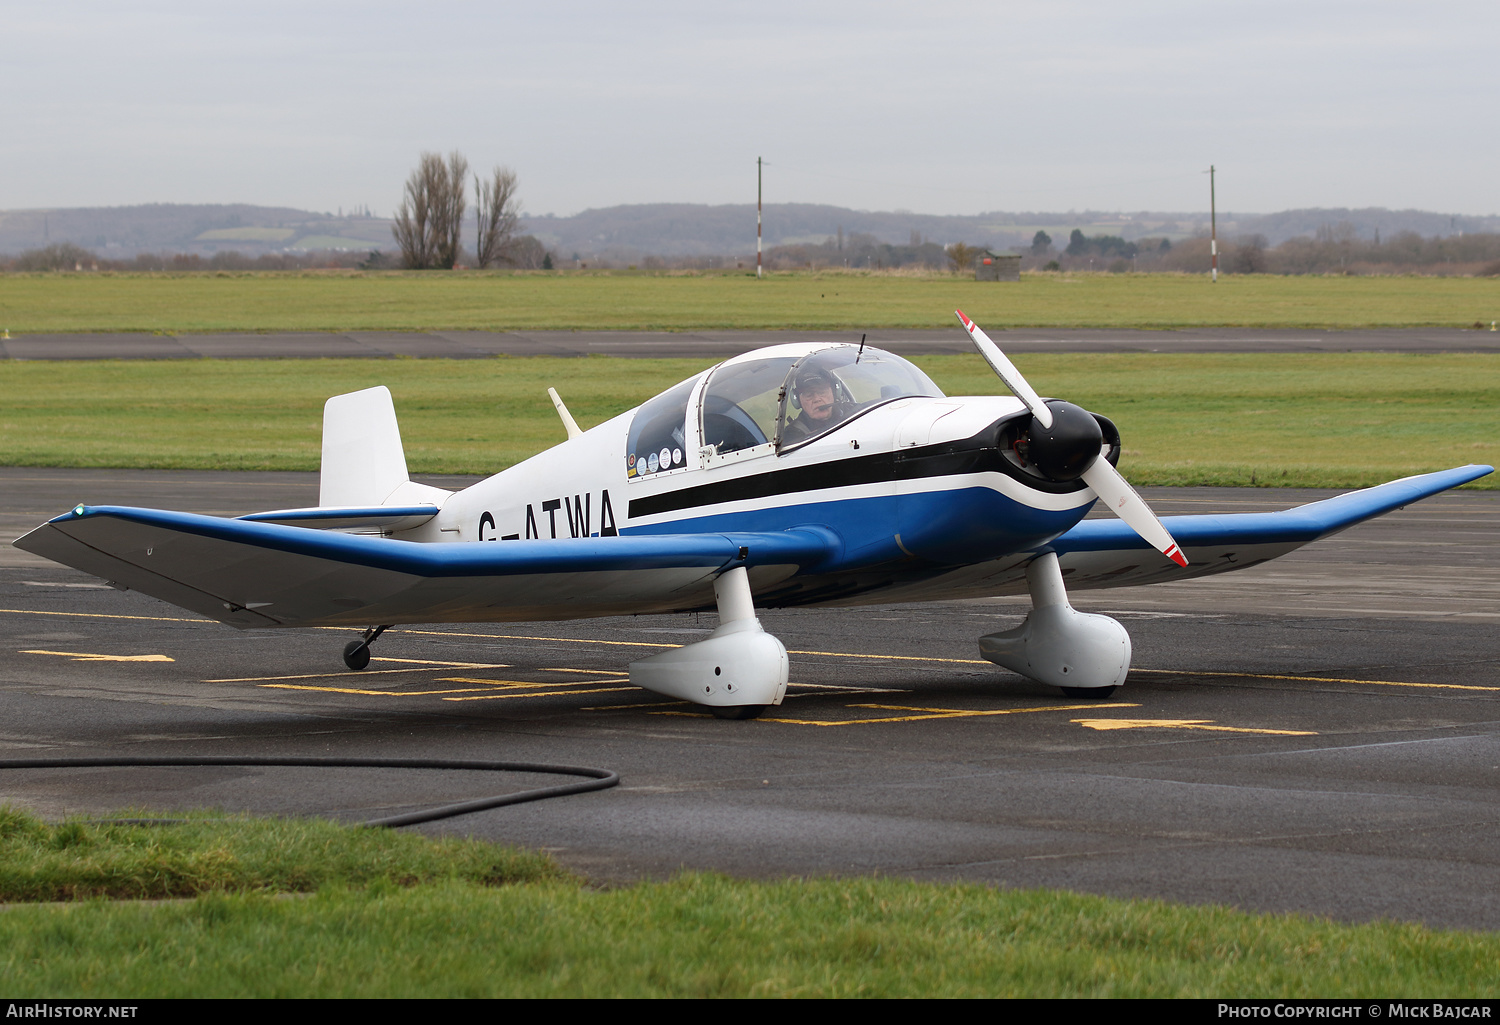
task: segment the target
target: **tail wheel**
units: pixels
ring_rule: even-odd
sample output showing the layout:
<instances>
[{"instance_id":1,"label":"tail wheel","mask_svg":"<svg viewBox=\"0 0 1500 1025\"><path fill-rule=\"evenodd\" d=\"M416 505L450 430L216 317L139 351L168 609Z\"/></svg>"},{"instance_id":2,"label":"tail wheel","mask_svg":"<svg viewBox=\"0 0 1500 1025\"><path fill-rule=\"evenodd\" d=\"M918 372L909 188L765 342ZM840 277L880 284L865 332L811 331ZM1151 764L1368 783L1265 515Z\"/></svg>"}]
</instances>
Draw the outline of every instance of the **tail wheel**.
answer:
<instances>
[{"instance_id":1,"label":"tail wheel","mask_svg":"<svg viewBox=\"0 0 1500 1025\"><path fill-rule=\"evenodd\" d=\"M348 669L356 671L366 669L371 659L369 644L363 640L356 640L348 643L343 650L343 659Z\"/></svg>"}]
</instances>

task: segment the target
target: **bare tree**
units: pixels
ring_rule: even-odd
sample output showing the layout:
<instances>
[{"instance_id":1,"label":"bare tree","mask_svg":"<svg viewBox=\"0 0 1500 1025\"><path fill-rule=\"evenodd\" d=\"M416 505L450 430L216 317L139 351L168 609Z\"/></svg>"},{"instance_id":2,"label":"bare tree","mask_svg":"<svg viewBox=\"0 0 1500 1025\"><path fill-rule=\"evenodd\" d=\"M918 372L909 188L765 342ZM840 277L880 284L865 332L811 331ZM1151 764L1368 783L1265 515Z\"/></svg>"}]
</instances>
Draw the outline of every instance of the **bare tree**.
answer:
<instances>
[{"instance_id":1,"label":"bare tree","mask_svg":"<svg viewBox=\"0 0 1500 1025\"><path fill-rule=\"evenodd\" d=\"M462 222L466 206L466 186L469 168L467 161L457 150L450 154L441 192L442 202L436 206L433 232L436 244L434 265L440 268L452 268L457 264L461 251Z\"/></svg>"},{"instance_id":2,"label":"bare tree","mask_svg":"<svg viewBox=\"0 0 1500 1025\"><path fill-rule=\"evenodd\" d=\"M418 167L407 180L404 197L395 217L392 232L402 252L404 265L411 269L453 268L460 252L462 221L466 206L465 186L469 163L455 150L446 163L438 153L422 153Z\"/></svg>"},{"instance_id":3,"label":"bare tree","mask_svg":"<svg viewBox=\"0 0 1500 1025\"><path fill-rule=\"evenodd\" d=\"M28 250L22 253L11 265L11 269L19 271L50 271L81 270L86 267L97 269L98 258L94 253L71 243L64 242L53 244L44 248Z\"/></svg>"},{"instance_id":4,"label":"bare tree","mask_svg":"<svg viewBox=\"0 0 1500 1025\"><path fill-rule=\"evenodd\" d=\"M508 168L496 167L489 182L484 184L475 175L476 209L476 252L478 267L485 268L498 261L515 263L511 250L519 222L516 173Z\"/></svg>"},{"instance_id":5,"label":"bare tree","mask_svg":"<svg viewBox=\"0 0 1500 1025\"><path fill-rule=\"evenodd\" d=\"M548 262L550 255L541 241L530 235L515 237L503 252L503 257L510 265L522 269L552 269Z\"/></svg>"},{"instance_id":6,"label":"bare tree","mask_svg":"<svg viewBox=\"0 0 1500 1025\"><path fill-rule=\"evenodd\" d=\"M407 180L403 200L394 217L393 234L402 252L403 264L410 269L424 269L430 266L432 250L430 228L432 197L431 186L435 168L441 171L441 158L436 154L423 152L418 167Z\"/></svg>"},{"instance_id":7,"label":"bare tree","mask_svg":"<svg viewBox=\"0 0 1500 1025\"><path fill-rule=\"evenodd\" d=\"M1239 237L1230 248L1229 270L1234 273L1265 273L1269 267L1266 255L1267 238L1259 233Z\"/></svg>"},{"instance_id":8,"label":"bare tree","mask_svg":"<svg viewBox=\"0 0 1500 1025\"><path fill-rule=\"evenodd\" d=\"M952 243L947 248L947 254L949 259L954 265L958 272L967 271L972 265L974 260L981 250L977 248L968 246L962 242Z\"/></svg>"}]
</instances>

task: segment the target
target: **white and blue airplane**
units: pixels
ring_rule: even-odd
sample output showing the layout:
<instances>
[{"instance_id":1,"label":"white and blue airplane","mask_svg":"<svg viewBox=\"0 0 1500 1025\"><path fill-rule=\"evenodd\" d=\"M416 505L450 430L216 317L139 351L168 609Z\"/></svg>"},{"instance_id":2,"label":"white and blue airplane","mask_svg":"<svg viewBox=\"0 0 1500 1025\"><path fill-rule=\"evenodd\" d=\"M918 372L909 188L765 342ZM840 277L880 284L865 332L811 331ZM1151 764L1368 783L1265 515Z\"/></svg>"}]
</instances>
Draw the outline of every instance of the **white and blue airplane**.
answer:
<instances>
[{"instance_id":1,"label":"white and blue airplane","mask_svg":"<svg viewBox=\"0 0 1500 1025\"><path fill-rule=\"evenodd\" d=\"M750 718L783 701L788 679L787 650L758 621L756 607L873 605L1029 593L1033 607L1021 626L978 639L985 658L1076 697L1108 697L1128 676L1132 642L1117 620L1072 610L1067 591L1173 581L1252 567L1344 528L1493 472L1490 466L1471 465L1408 478L1277 513L1157 517L1117 471L1120 435L1108 418L1037 394L995 344L960 311L964 328L1014 396L948 397L911 362L861 344L789 343L736 356L585 432L549 388L569 439L459 493L410 481L391 395L384 386L334 397L325 405L319 506L226 518L139 508L80 505L14 541L15 546L239 628L364 626L343 653L351 671L368 666L371 643L390 625L551 620L718 609L719 625L706 639L629 664L632 684L706 707L722 718ZM1083 519L1100 500L1119 518Z\"/></svg>"}]
</instances>

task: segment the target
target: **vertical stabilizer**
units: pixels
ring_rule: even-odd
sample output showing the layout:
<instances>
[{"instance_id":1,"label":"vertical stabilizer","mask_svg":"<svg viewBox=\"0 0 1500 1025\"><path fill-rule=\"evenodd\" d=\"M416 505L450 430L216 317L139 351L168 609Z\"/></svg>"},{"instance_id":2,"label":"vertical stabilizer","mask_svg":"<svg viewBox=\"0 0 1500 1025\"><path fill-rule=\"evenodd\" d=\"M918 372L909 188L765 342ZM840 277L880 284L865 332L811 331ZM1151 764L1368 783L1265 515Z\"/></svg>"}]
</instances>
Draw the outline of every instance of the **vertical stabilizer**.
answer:
<instances>
[{"instance_id":1,"label":"vertical stabilizer","mask_svg":"<svg viewBox=\"0 0 1500 1025\"><path fill-rule=\"evenodd\" d=\"M390 392L385 386L332 397L325 404L322 444L320 506L380 506L409 479L399 428Z\"/></svg>"}]
</instances>

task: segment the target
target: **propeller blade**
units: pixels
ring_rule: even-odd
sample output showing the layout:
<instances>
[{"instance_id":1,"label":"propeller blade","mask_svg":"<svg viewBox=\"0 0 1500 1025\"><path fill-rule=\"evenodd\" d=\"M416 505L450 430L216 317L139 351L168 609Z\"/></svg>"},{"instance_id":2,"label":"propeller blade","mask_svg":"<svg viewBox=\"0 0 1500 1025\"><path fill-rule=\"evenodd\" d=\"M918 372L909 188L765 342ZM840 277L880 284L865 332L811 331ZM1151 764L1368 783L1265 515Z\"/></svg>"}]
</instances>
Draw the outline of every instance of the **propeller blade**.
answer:
<instances>
[{"instance_id":1,"label":"propeller blade","mask_svg":"<svg viewBox=\"0 0 1500 1025\"><path fill-rule=\"evenodd\" d=\"M1080 476L1109 508L1145 540L1179 566L1186 567L1189 563L1178 545L1150 508L1101 453ZM1053 414L1014 365L985 333L960 310L954 310L982 356L1011 391L1021 399L1044 429L1050 430L1053 424Z\"/></svg>"},{"instance_id":2,"label":"propeller blade","mask_svg":"<svg viewBox=\"0 0 1500 1025\"><path fill-rule=\"evenodd\" d=\"M1053 420L1051 412L1014 365L982 330L960 310L954 310L982 356L1016 397L1020 398L1044 428L1051 428Z\"/></svg>"},{"instance_id":3,"label":"propeller blade","mask_svg":"<svg viewBox=\"0 0 1500 1025\"><path fill-rule=\"evenodd\" d=\"M1082 478L1108 507L1146 541L1181 567L1186 567L1189 563L1178 545L1151 509L1109 462L1100 455L1082 474Z\"/></svg>"}]
</instances>

